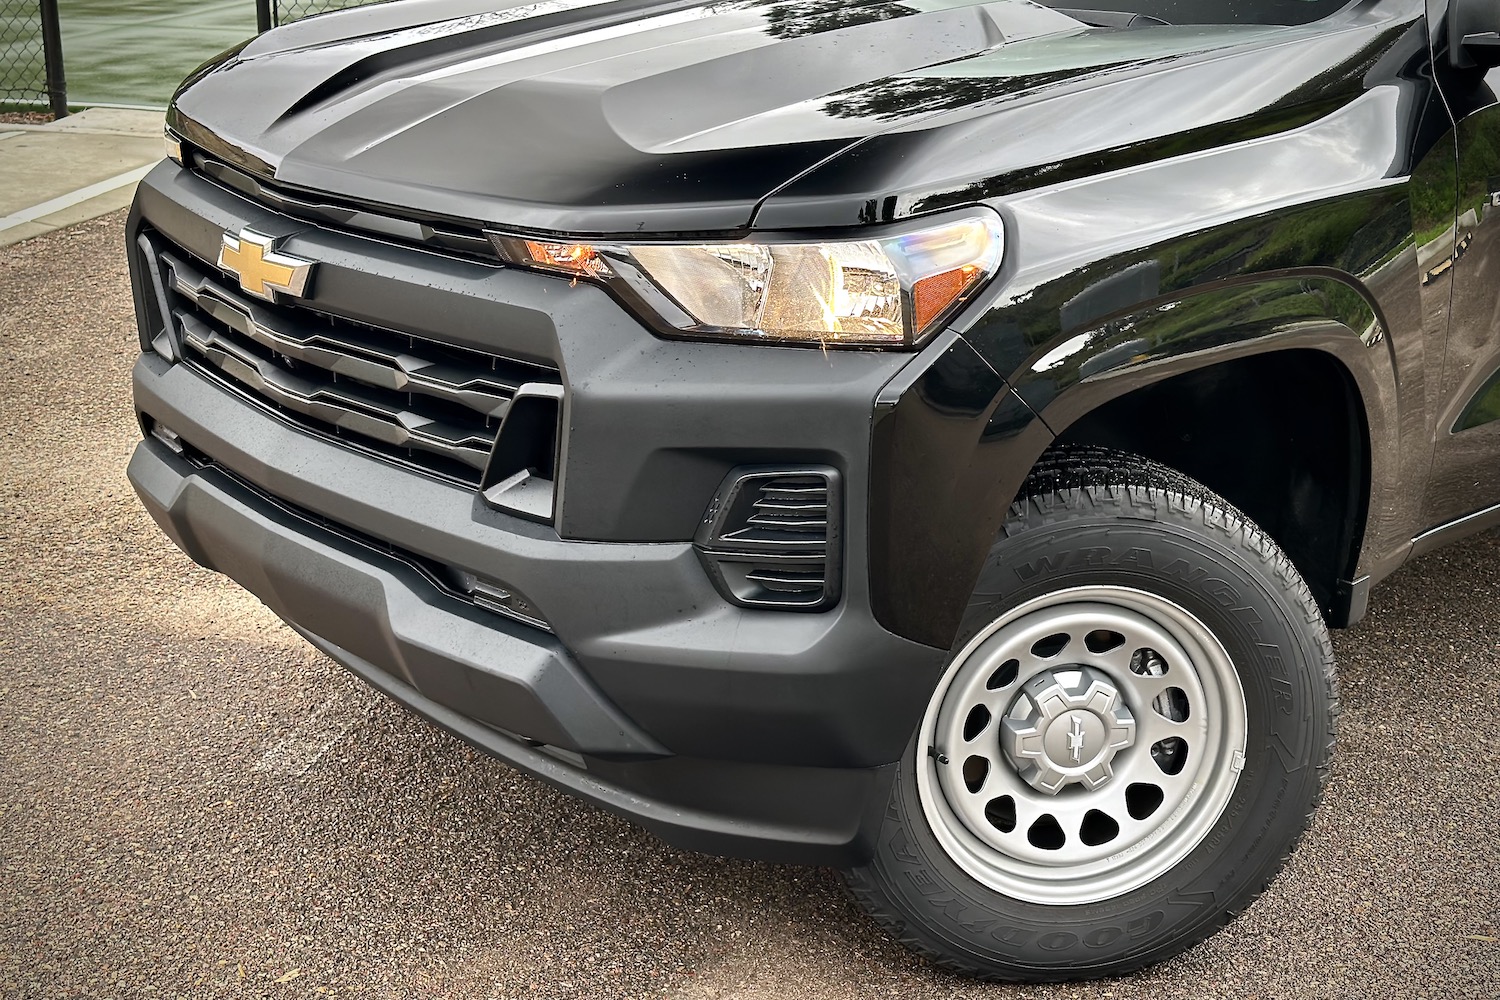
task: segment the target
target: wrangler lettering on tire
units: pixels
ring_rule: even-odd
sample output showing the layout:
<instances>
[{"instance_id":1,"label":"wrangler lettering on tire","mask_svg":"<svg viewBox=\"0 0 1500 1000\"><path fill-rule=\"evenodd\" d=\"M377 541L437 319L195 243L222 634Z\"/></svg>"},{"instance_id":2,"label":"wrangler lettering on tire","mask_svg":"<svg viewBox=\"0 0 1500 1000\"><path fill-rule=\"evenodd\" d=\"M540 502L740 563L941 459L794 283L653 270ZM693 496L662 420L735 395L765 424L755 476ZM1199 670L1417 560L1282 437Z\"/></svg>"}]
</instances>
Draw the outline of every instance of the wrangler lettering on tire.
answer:
<instances>
[{"instance_id":1,"label":"wrangler lettering on tire","mask_svg":"<svg viewBox=\"0 0 1500 1000\"><path fill-rule=\"evenodd\" d=\"M1222 499L1170 469L1126 454L1061 446L1034 470L996 540L968 608L957 649L902 763L874 860L847 877L861 903L903 940L947 968L991 978L1026 981L1119 974L1159 960L1211 934L1263 890L1303 833L1320 793L1332 744L1337 705L1330 641L1313 599L1288 559L1262 531Z\"/></svg>"}]
</instances>

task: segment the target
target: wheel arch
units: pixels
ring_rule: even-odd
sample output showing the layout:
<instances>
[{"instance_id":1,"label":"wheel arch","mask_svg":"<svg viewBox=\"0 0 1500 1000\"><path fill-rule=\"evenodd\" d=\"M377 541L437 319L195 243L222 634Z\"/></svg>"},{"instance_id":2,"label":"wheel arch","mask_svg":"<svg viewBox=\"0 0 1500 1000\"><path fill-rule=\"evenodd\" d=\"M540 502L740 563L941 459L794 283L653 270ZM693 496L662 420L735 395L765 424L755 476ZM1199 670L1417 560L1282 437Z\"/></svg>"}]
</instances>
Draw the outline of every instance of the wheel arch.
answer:
<instances>
[{"instance_id":1,"label":"wheel arch","mask_svg":"<svg viewBox=\"0 0 1500 1000\"><path fill-rule=\"evenodd\" d=\"M906 389L890 412L877 415L871 523L887 535L871 539L876 617L889 629L934 645L950 644L996 529L1035 464L1058 442L1098 444L1142 455L1189 475L1239 507L1283 546L1306 578L1330 624L1347 625L1361 617L1368 581L1360 573L1368 561L1372 484L1392 481L1398 467L1395 363L1381 315L1359 282L1348 275L1321 268L1228 281L1148 303L1053 337L1000 377L989 355L960 337ZM1199 448L1175 447L1150 420L1153 406L1173 406L1178 440L1186 427ZM932 437L934 399L946 419L937 452L918 455ZM1229 450L1253 456L1238 477L1223 474ZM880 487L881 469L892 462L909 466L894 487ZM912 488L928 478L949 483L948 499L938 505L931 490ZM1289 486L1302 491L1287 517L1272 516ZM977 403L985 385L994 392L981 411ZM1277 469L1281 477L1255 477L1255 469ZM1284 462L1301 447L1306 462Z\"/></svg>"},{"instance_id":2,"label":"wheel arch","mask_svg":"<svg viewBox=\"0 0 1500 1000\"><path fill-rule=\"evenodd\" d=\"M1058 430L1057 443L1098 445L1136 454L1170 467L1217 493L1266 531L1288 555L1309 586L1326 620L1335 627L1349 624L1362 613L1358 568L1367 523L1371 461L1368 417L1357 384L1347 367L1333 354L1315 348L1291 347L1194 367L1106 400Z\"/></svg>"},{"instance_id":3,"label":"wheel arch","mask_svg":"<svg viewBox=\"0 0 1500 1000\"><path fill-rule=\"evenodd\" d=\"M1225 498L1268 532L1287 552L1306 579L1330 624L1344 626L1362 615L1363 586L1358 583L1373 481L1388 481L1396 468L1395 429L1385 425L1395 390L1395 361L1380 308L1351 275L1322 268L1234 280L1147 305L1065 336L1014 377L1013 387L1061 442L1103 445L1145 456L1184 473Z\"/></svg>"}]
</instances>

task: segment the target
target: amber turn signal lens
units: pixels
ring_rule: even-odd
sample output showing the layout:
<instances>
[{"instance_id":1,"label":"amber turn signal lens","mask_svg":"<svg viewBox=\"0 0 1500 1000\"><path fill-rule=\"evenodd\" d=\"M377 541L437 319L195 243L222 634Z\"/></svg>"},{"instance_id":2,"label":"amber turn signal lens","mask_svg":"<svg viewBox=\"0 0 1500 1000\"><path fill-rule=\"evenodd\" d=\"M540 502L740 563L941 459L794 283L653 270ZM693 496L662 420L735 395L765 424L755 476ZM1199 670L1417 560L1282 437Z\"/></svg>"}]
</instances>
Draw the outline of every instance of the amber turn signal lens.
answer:
<instances>
[{"instance_id":1,"label":"amber turn signal lens","mask_svg":"<svg viewBox=\"0 0 1500 1000\"><path fill-rule=\"evenodd\" d=\"M919 279L912 288L913 310L913 323L917 330L926 330L970 288L980 271L978 266L970 264L958 268Z\"/></svg>"},{"instance_id":2,"label":"amber turn signal lens","mask_svg":"<svg viewBox=\"0 0 1500 1000\"><path fill-rule=\"evenodd\" d=\"M610 273L609 267L592 245L572 243L557 243L529 240L523 240L523 245L532 262L539 266L582 276L603 277Z\"/></svg>"}]
</instances>

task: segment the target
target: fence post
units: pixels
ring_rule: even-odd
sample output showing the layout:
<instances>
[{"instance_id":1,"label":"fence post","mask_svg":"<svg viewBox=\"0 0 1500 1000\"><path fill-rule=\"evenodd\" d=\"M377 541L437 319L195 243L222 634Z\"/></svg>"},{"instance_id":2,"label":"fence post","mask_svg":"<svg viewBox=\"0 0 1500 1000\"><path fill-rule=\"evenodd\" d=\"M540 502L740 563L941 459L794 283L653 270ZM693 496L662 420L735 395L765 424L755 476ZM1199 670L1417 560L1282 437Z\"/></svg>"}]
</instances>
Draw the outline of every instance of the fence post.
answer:
<instances>
[{"instance_id":1,"label":"fence post","mask_svg":"<svg viewBox=\"0 0 1500 1000\"><path fill-rule=\"evenodd\" d=\"M256 0L257 33L265 32L273 27L274 21L272 7L273 0Z\"/></svg>"},{"instance_id":2,"label":"fence post","mask_svg":"<svg viewBox=\"0 0 1500 1000\"><path fill-rule=\"evenodd\" d=\"M63 53L57 0L40 0L40 11L45 67L45 84L52 112L55 118L67 117L68 111Z\"/></svg>"}]
</instances>

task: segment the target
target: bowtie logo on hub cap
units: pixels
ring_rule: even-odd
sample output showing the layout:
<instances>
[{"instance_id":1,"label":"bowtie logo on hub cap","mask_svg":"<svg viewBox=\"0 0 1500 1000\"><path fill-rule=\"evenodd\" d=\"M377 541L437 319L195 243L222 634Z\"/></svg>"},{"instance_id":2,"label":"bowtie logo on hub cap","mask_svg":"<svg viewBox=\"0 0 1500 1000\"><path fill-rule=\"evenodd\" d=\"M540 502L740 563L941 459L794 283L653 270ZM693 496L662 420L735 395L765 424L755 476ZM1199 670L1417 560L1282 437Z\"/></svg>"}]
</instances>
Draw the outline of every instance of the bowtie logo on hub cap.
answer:
<instances>
[{"instance_id":1,"label":"bowtie logo on hub cap","mask_svg":"<svg viewBox=\"0 0 1500 1000\"><path fill-rule=\"evenodd\" d=\"M1039 673L1025 684L1005 717L1000 733L1001 747L1022 779L1038 790L1053 795L1069 784L1080 784L1092 791L1112 778L1115 754L1135 743L1136 721L1122 698L1120 691L1105 673L1086 667L1072 666Z\"/></svg>"},{"instance_id":2,"label":"bowtie logo on hub cap","mask_svg":"<svg viewBox=\"0 0 1500 1000\"><path fill-rule=\"evenodd\" d=\"M303 298L317 262L278 251L276 247L278 239L247 228L237 234L225 233L222 238L218 261L219 268L236 277L242 290L261 299L274 302L279 292Z\"/></svg>"}]
</instances>

